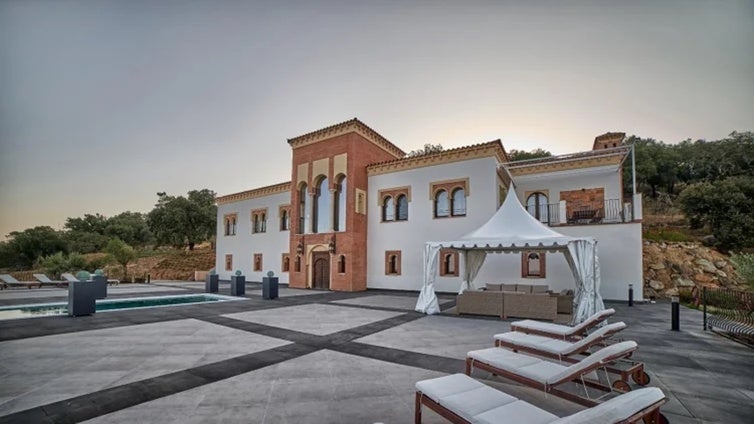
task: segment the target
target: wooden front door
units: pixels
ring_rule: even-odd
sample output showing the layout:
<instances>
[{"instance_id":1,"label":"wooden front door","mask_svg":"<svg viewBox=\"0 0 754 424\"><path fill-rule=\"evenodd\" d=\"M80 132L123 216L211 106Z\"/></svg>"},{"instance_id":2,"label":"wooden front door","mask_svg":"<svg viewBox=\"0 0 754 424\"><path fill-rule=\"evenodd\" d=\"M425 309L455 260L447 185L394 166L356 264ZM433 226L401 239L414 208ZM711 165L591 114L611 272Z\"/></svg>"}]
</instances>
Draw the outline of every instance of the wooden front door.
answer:
<instances>
[{"instance_id":1,"label":"wooden front door","mask_svg":"<svg viewBox=\"0 0 754 424\"><path fill-rule=\"evenodd\" d=\"M326 252L313 252L313 264L312 287L315 289L329 290L330 282L330 254Z\"/></svg>"}]
</instances>

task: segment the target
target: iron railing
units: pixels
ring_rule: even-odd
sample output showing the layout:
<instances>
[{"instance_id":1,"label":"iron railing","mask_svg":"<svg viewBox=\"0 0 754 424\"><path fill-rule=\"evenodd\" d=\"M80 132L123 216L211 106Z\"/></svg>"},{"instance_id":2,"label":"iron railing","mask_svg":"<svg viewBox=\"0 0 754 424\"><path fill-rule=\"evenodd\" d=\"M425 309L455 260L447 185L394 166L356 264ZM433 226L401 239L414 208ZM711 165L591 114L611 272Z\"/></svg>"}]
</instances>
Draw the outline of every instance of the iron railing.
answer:
<instances>
[{"instance_id":1,"label":"iron railing","mask_svg":"<svg viewBox=\"0 0 754 424\"><path fill-rule=\"evenodd\" d=\"M577 225L592 224L610 223L629 222L633 221L633 206L631 202L624 202L620 199L608 199L603 202L602 207L596 208L592 205L581 205L577 204L570 207L570 214L568 218L568 223Z\"/></svg>"},{"instance_id":2,"label":"iron railing","mask_svg":"<svg viewBox=\"0 0 754 424\"><path fill-rule=\"evenodd\" d=\"M693 299L697 302L701 301L703 312L703 328L722 333L748 344L754 345L754 292L721 288L705 288L702 291L701 299Z\"/></svg>"},{"instance_id":3,"label":"iron railing","mask_svg":"<svg viewBox=\"0 0 754 424\"><path fill-rule=\"evenodd\" d=\"M538 209L536 205L531 205L527 206L527 211L541 222L551 226L560 224L559 211L559 203L554 203L552 204L548 204L544 207L542 207L546 205L539 205Z\"/></svg>"}]
</instances>

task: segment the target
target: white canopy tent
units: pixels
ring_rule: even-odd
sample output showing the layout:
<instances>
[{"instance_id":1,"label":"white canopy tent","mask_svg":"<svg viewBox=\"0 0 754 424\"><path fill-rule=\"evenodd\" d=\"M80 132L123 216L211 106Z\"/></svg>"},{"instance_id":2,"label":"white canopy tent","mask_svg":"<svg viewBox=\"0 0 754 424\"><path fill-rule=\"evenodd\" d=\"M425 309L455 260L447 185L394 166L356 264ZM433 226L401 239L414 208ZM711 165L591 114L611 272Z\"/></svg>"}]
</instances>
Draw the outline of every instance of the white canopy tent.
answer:
<instances>
[{"instance_id":1,"label":"white canopy tent","mask_svg":"<svg viewBox=\"0 0 754 424\"><path fill-rule=\"evenodd\" d=\"M475 288L473 282L485 260L487 252L501 252L506 253L537 250L563 252L575 280L573 324L580 323L596 312L604 309L603 301L599 293L600 285L600 276L596 239L589 237L571 237L563 235L544 225L526 211L519 201L511 184L503 204L484 225L455 241L426 242L424 249L424 279L415 310L427 314L436 314L440 311L434 287L438 271L438 257L441 248L452 248L460 251L463 257L462 283L459 294L466 290Z\"/></svg>"}]
</instances>

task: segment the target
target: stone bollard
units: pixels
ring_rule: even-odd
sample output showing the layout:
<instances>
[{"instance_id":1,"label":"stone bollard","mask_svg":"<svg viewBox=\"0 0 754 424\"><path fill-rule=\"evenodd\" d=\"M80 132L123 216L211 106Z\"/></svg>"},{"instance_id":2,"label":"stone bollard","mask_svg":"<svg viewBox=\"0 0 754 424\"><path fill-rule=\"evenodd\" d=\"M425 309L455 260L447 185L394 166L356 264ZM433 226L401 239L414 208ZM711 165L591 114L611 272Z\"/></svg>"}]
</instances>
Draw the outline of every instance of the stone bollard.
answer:
<instances>
[{"instance_id":1,"label":"stone bollard","mask_svg":"<svg viewBox=\"0 0 754 424\"><path fill-rule=\"evenodd\" d=\"M92 277L92 281L94 285L95 297L97 299L103 299L107 297L107 278L101 269L97 269Z\"/></svg>"},{"instance_id":2,"label":"stone bollard","mask_svg":"<svg viewBox=\"0 0 754 424\"><path fill-rule=\"evenodd\" d=\"M278 277L274 277L273 271L268 271L267 277L263 277L263 298L269 300L278 298L279 281Z\"/></svg>"},{"instance_id":3,"label":"stone bollard","mask_svg":"<svg viewBox=\"0 0 754 424\"><path fill-rule=\"evenodd\" d=\"M671 296L671 331L679 331L680 329L679 321L680 321L679 296Z\"/></svg>"},{"instance_id":4,"label":"stone bollard","mask_svg":"<svg viewBox=\"0 0 754 424\"><path fill-rule=\"evenodd\" d=\"M218 293L219 289L219 274L218 276L213 268L205 277L205 293Z\"/></svg>"},{"instance_id":5,"label":"stone bollard","mask_svg":"<svg viewBox=\"0 0 754 424\"><path fill-rule=\"evenodd\" d=\"M68 286L68 316L74 316L91 315L95 313L96 309L95 290L95 285L89 280L90 274L85 271L80 271L76 277L80 280L75 282L70 282Z\"/></svg>"},{"instance_id":6,"label":"stone bollard","mask_svg":"<svg viewBox=\"0 0 754 424\"><path fill-rule=\"evenodd\" d=\"M237 270L234 276L231 276L231 290L230 294L233 296L245 296L245 290L246 282L245 277L240 270Z\"/></svg>"}]
</instances>

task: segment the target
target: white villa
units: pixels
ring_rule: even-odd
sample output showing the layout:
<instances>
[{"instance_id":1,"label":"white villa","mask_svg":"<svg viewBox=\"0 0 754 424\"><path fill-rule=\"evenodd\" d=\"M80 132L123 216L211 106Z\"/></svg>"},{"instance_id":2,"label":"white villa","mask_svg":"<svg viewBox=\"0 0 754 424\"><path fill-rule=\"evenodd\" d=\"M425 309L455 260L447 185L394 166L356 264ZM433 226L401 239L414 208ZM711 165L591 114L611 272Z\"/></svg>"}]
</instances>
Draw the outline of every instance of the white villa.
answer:
<instances>
[{"instance_id":1,"label":"white villa","mask_svg":"<svg viewBox=\"0 0 754 424\"><path fill-rule=\"evenodd\" d=\"M606 133L595 138L591 151L511 163L500 140L412 157L360 121L354 119L287 140L292 149L291 181L218 197L217 250L216 270L225 281L238 269L251 281L260 281L270 270L291 287L357 292L370 288L419 291L423 281L423 250L425 242L456 239L486 223L501 204L512 181L518 199L534 217L566 236L589 236L597 239L602 281L600 293L604 299L627 300L629 284L633 284L635 299L642 300L641 195L624 195L622 166L632 150L622 144L624 133ZM562 254L539 251L489 256L474 283L479 287L488 282L548 284L552 290L573 289L573 276ZM436 290L457 293L461 284L459 256L456 250L441 251Z\"/></svg>"}]
</instances>

